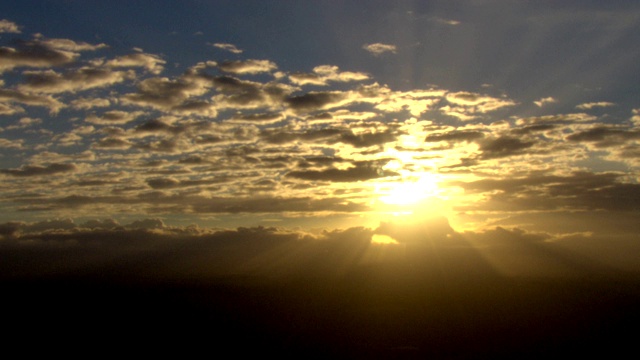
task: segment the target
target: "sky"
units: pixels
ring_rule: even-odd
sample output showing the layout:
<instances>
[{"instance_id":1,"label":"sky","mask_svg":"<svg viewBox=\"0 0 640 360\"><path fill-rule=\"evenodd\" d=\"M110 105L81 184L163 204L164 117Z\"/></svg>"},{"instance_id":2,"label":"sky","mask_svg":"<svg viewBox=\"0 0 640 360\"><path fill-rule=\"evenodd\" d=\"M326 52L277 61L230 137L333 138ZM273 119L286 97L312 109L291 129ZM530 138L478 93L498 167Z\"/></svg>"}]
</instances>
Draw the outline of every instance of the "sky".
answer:
<instances>
[{"instance_id":1,"label":"sky","mask_svg":"<svg viewBox=\"0 0 640 360\"><path fill-rule=\"evenodd\" d=\"M0 2L0 250L8 260L0 264L5 277L37 277L47 274L103 272L175 279L245 275L291 279L301 274L343 277L363 267L376 267L387 285L405 277L436 276L442 283L467 276L615 276L640 272L640 3L633 1L519 1L497 0L443 1L21 1ZM391 277L388 263L403 269Z\"/></svg>"},{"instance_id":2,"label":"sky","mask_svg":"<svg viewBox=\"0 0 640 360\"><path fill-rule=\"evenodd\" d=\"M355 2L205 2L141 1L112 4L90 1L4 2L0 27L0 149L2 237L14 239L44 233L125 227L175 231L207 232L245 227L297 232L299 236L323 237L323 232L361 227L377 235L373 242L404 243L385 229L391 226L419 227L436 218L451 228L451 234L482 237L497 229L514 235L528 234L548 243L579 238L590 244L599 240L637 246L640 154L639 47L640 7L633 2L515 2L511 1L419 2L373 2L366 8Z\"/></svg>"}]
</instances>

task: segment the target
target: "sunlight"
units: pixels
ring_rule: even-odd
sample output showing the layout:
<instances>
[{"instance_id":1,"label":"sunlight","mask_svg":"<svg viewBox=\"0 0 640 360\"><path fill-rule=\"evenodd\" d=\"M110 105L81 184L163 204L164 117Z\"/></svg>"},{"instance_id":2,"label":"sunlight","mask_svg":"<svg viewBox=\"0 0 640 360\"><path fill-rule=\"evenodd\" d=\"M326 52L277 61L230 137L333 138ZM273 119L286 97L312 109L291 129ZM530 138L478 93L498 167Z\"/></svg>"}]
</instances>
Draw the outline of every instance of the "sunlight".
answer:
<instances>
[{"instance_id":1,"label":"sunlight","mask_svg":"<svg viewBox=\"0 0 640 360\"><path fill-rule=\"evenodd\" d=\"M372 236L371 243L374 244L386 245L391 244L395 245L399 244L398 241L391 237L387 235L377 234L373 234Z\"/></svg>"},{"instance_id":2,"label":"sunlight","mask_svg":"<svg viewBox=\"0 0 640 360\"><path fill-rule=\"evenodd\" d=\"M436 195L438 188L436 183L430 176L424 176L416 181L410 182L398 182L385 184L380 190L381 195L378 199L385 204L392 205L412 205L422 201L429 197Z\"/></svg>"}]
</instances>

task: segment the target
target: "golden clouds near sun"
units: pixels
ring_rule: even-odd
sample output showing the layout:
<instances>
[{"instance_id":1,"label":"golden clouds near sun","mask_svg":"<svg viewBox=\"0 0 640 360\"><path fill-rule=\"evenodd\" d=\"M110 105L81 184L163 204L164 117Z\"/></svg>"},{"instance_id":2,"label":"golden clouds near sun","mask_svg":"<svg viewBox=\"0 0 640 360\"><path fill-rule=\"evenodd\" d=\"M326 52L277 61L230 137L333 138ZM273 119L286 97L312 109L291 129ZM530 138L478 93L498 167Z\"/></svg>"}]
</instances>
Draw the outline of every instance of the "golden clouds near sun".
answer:
<instances>
[{"instance_id":1,"label":"golden clouds near sun","mask_svg":"<svg viewBox=\"0 0 640 360\"><path fill-rule=\"evenodd\" d=\"M410 180L386 183L380 186L378 190L379 195L378 198L382 203L389 205L394 205L407 206L416 204L425 200L426 199L437 195L438 191L438 187L433 178L427 174L422 174L417 180L413 181Z\"/></svg>"},{"instance_id":2,"label":"golden clouds near sun","mask_svg":"<svg viewBox=\"0 0 640 360\"><path fill-rule=\"evenodd\" d=\"M377 234L373 234L372 237L371 242L372 244L389 245L389 244L396 245L398 244L397 240L387 235Z\"/></svg>"}]
</instances>

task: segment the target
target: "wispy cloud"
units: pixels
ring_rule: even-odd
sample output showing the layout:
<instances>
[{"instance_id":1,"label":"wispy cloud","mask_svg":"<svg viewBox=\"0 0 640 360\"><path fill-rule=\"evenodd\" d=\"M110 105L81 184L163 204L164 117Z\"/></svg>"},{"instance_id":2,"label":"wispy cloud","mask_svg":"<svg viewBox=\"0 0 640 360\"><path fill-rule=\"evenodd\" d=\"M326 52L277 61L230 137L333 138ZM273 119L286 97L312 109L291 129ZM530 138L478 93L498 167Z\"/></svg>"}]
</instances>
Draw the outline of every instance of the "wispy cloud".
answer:
<instances>
[{"instance_id":1,"label":"wispy cloud","mask_svg":"<svg viewBox=\"0 0 640 360\"><path fill-rule=\"evenodd\" d=\"M373 43L371 44L367 44L363 45L363 49L367 51L376 56L378 56L384 53L388 52L392 53L396 53L397 47L396 49L396 45L380 43Z\"/></svg>"},{"instance_id":2,"label":"wispy cloud","mask_svg":"<svg viewBox=\"0 0 640 360\"><path fill-rule=\"evenodd\" d=\"M242 50L237 48L235 45L227 43L213 43L211 45L217 48L228 51L235 54L240 54L244 51Z\"/></svg>"},{"instance_id":3,"label":"wispy cloud","mask_svg":"<svg viewBox=\"0 0 640 360\"><path fill-rule=\"evenodd\" d=\"M539 107L541 107L547 104L556 103L557 103L557 100L552 97L546 97L535 101L533 102Z\"/></svg>"},{"instance_id":4,"label":"wispy cloud","mask_svg":"<svg viewBox=\"0 0 640 360\"><path fill-rule=\"evenodd\" d=\"M606 102L602 101L604 102L592 102L580 104L576 106L577 109L584 110L589 110L594 108L598 108L615 106L615 103L610 102Z\"/></svg>"}]
</instances>

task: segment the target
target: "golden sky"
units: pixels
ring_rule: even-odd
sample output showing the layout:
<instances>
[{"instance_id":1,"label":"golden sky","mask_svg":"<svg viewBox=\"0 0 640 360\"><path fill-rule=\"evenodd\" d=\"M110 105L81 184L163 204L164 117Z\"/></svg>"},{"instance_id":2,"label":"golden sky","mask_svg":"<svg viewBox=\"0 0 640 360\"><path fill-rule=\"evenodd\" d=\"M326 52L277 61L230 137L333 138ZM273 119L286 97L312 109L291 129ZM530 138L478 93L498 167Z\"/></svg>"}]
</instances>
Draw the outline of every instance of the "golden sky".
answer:
<instances>
[{"instance_id":1,"label":"golden sky","mask_svg":"<svg viewBox=\"0 0 640 360\"><path fill-rule=\"evenodd\" d=\"M0 57L0 167L3 237L15 239L49 232L84 231L153 223L151 229L212 231L256 226L314 233L362 227L388 237L386 224L419 224L433 218L444 219L454 233L474 236L501 229L513 234L529 234L546 243L574 239L616 238L635 246L638 232L640 117L637 83L637 32L640 16L636 7L583 5L547 7L525 4L469 3L456 5L407 3L387 4L365 11L353 4L323 5L208 4L197 2L177 10L173 2L163 2L153 9L138 2L125 11L106 5L46 2L32 12L27 5L3 4Z\"/></svg>"}]
</instances>

